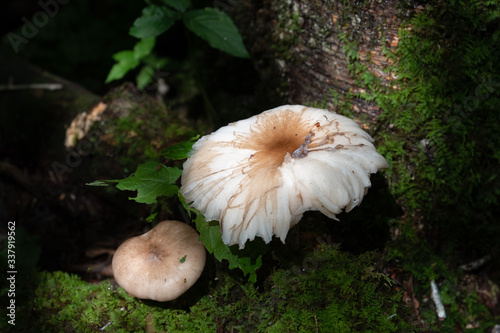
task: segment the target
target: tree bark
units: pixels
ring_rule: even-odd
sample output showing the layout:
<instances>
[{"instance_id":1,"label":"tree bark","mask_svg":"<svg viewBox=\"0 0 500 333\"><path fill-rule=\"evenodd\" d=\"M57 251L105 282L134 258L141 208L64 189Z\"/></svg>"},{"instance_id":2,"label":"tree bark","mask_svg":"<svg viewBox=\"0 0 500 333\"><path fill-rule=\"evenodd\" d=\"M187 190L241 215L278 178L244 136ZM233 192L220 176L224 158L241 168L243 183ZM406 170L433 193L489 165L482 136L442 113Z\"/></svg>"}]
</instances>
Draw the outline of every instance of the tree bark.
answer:
<instances>
[{"instance_id":1,"label":"tree bark","mask_svg":"<svg viewBox=\"0 0 500 333\"><path fill-rule=\"evenodd\" d=\"M280 1L265 0L261 2L244 1L236 7L235 19L246 39L247 45L254 59L259 59L255 66L269 77L278 76L287 84L281 91L285 103L307 104L321 106L337 111L340 102L347 100L355 113L363 113L367 122L374 122L380 113L379 108L374 104L355 97L348 99L349 95L361 92L360 88L356 83L356 75L350 70L345 48L356 50L359 55L359 62L375 75L381 78L382 84L389 84L391 77L386 68L390 61L384 54L383 49L395 50L398 42L398 30L401 23L401 14L408 14L410 10L402 8L398 0L376 1L364 1L361 5L355 1L300 1L296 0Z\"/></svg>"}]
</instances>

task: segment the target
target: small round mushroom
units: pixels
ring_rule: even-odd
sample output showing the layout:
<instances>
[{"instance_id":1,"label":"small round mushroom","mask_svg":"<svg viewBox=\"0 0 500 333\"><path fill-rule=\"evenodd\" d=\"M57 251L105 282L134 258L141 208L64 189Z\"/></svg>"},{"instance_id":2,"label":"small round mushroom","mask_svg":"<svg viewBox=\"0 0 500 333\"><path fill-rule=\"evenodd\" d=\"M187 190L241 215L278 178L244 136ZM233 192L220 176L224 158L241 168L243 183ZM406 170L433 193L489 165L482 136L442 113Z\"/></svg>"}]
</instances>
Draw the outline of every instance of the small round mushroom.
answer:
<instances>
[{"instance_id":1,"label":"small round mushroom","mask_svg":"<svg viewBox=\"0 0 500 333\"><path fill-rule=\"evenodd\" d=\"M372 143L373 139L353 120L330 111L297 105L284 105L244 120L232 123L200 139L193 147L190 158L184 163L181 191L186 201L202 213L207 221L216 220L220 222L223 241L229 245L238 244L241 249L247 240L252 240L257 236L269 243L275 234L284 242L289 229L299 221L305 211L317 210L333 219L343 210L348 211L359 205L371 184L369 175L389 166L383 156L379 154Z\"/></svg>"},{"instance_id":2,"label":"small round mushroom","mask_svg":"<svg viewBox=\"0 0 500 333\"><path fill-rule=\"evenodd\" d=\"M112 266L116 282L131 295L143 299L149 299L162 302L176 299L191 287L200 276L204 268L206 257L205 248L202 242L198 240L199 234L192 228L186 224L178 221L163 221L143 235L129 239L119 246L113 257Z\"/></svg>"}]
</instances>

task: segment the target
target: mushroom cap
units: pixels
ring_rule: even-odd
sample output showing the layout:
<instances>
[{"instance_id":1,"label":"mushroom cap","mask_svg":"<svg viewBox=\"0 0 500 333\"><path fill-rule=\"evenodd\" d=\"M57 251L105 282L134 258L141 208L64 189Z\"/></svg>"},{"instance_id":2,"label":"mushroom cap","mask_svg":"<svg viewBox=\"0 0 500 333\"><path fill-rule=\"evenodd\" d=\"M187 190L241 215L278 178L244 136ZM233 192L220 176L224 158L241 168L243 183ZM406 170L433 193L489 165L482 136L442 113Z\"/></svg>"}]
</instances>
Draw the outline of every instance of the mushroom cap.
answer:
<instances>
[{"instance_id":1,"label":"mushroom cap","mask_svg":"<svg viewBox=\"0 0 500 333\"><path fill-rule=\"evenodd\" d=\"M200 276L204 268L206 257L205 248L202 242L198 240L199 234L192 228L186 224L178 221L162 221L144 235L131 238L122 243L115 253L112 262L113 273L117 283L131 295L143 299L151 299L157 301L169 301L177 298L192 286Z\"/></svg>"},{"instance_id":2,"label":"mushroom cap","mask_svg":"<svg viewBox=\"0 0 500 333\"><path fill-rule=\"evenodd\" d=\"M229 245L238 244L242 249L247 240L252 240L257 236L262 237L267 244L275 234L284 242L289 229L299 221L306 210L317 210L332 218L343 210L349 211L360 203L370 185L370 174L389 166L386 161L376 150L372 143L373 139L353 120L330 111L297 105L285 105L264 112L258 115L228 125L198 140L193 147L191 154L183 166L181 193L189 203L203 214L207 221L216 220L220 222L223 241Z\"/></svg>"}]
</instances>

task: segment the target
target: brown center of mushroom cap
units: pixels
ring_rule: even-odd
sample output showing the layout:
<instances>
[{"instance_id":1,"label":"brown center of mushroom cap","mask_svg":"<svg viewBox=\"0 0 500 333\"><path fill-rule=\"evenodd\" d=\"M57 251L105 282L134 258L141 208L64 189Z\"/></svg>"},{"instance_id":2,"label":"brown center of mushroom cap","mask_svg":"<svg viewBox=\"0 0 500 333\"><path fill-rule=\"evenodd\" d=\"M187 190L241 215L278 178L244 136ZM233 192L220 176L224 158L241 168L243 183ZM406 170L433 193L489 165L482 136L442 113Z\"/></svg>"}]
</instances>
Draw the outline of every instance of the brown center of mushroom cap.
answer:
<instances>
[{"instance_id":1,"label":"brown center of mushroom cap","mask_svg":"<svg viewBox=\"0 0 500 333\"><path fill-rule=\"evenodd\" d=\"M291 155L303 144L305 139L311 132L311 126L306 124L299 113L286 110L277 114L267 115L256 125L251 130L251 134L244 139L239 148L258 151L250 158L254 163L261 164L273 168L279 167L284 161L287 154Z\"/></svg>"},{"instance_id":2,"label":"brown center of mushroom cap","mask_svg":"<svg viewBox=\"0 0 500 333\"><path fill-rule=\"evenodd\" d=\"M147 262L152 264L155 263L161 262L164 256L164 254L157 246L153 245L149 245L148 248L146 260Z\"/></svg>"}]
</instances>

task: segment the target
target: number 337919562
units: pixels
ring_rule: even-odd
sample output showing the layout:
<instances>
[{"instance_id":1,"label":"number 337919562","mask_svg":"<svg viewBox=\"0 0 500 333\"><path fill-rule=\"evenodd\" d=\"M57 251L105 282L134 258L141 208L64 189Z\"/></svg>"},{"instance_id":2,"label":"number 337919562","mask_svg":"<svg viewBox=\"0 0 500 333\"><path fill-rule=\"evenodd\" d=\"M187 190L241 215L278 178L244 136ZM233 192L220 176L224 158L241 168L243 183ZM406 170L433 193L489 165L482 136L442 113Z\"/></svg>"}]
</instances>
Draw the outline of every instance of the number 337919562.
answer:
<instances>
[{"instance_id":1,"label":"number 337919562","mask_svg":"<svg viewBox=\"0 0 500 333\"><path fill-rule=\"evenodd\" d=\"M8 242L7 246L8 250L8 263L9 267L13 267L10 265L14 265L15 263L15 221L12 221L8 222Z\"/></svg>"}]
</instances>

